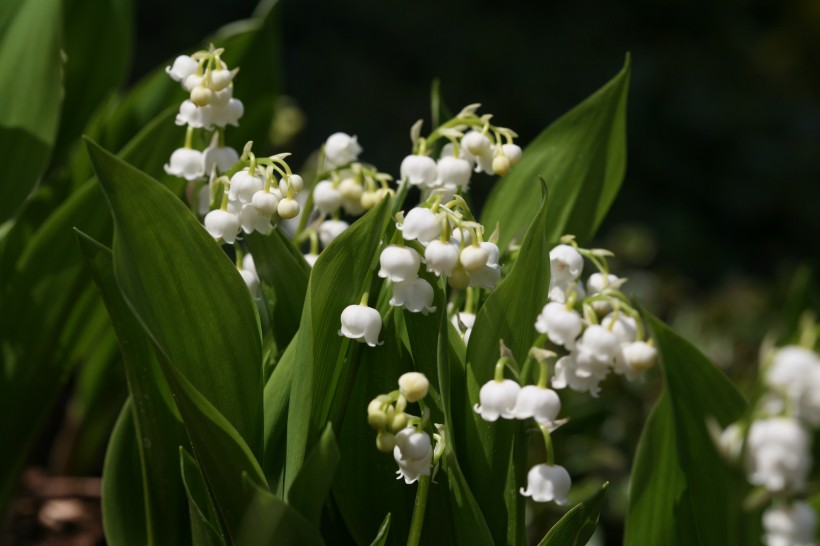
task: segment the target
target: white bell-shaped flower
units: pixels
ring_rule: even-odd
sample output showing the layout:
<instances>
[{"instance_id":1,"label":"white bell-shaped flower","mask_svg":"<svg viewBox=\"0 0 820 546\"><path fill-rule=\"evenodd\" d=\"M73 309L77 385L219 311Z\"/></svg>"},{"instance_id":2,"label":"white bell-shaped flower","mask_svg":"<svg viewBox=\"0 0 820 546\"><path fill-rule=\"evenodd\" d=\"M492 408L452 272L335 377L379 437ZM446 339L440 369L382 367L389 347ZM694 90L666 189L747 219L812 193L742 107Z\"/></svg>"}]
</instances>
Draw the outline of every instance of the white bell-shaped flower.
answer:
<instances>
[{"instance_id":1,"label":"white bell-shaped flower","mask_svg":"<svg viewBox=\"0 0 820 546\"><path fill-rule=\"evenodd\" d=\"M279 200L273 193L267 192L263 189L254 193L251 202L252 205L257 211L261 215L269 218L277 211Z\"/></svg>"},{"instance_id":2,"label":"white bell-shaped flower","mask_svg":"<svg viewBox=\"0 0 820 546\"><path fill-rule=\"evenodd\" d=\"M357 160L359 155L363 151L357 141L357 137L348 135L342 132L338 132L331 135L327 140L324 147L325 161L330 168L334 168L342 166Z\"/></svg>"},{"instance_id":3,"label":"white bell-shaped flower","mask_svg":"<svg viewBox=\"0 0 820 546\"><path fill-rule=\"evenodd\" d=\"M521 387L516 381L505 379L501 381L491 380L482 386L479 393L480 403L474 406L474 410L486 421L492 422L497 420L499 416L509 419L515 417L514 409Z\"/></svg>"},{"instance_id":4,"label":"white bell-shaped flower","mask_svg":"<svg viewBox=\"0 0 820 546\"><path fill-rule=\"evenodd\" d=\"M258 273L256 268L254 259L252 254L248 253L243 256L242 261L242 269L251 271L258 276Z\"/></svg>"},{"instance_id":5,"label":"white bell-shaped flower","mask_svg":"<svg viewBox=\"0 0 820 546\"><path fill-rule=\"evenodd\" d=\"M507 157L509 161L511 166L516 165L520 160L522 156L522 149L516 144L509 143L502 145L502 150L503 154Z\"/></svg>"},{"instance_id":6,"label":"white bell-shaped flower","mask_svg":"<svg viewBox=\"0 0 820 546\"><path fill-rule=\"evenodd\" d=\"M338 220L326 220L319 225L318 234L323 247L327 247L334 240L344 231L349 227L349 223Z\"/></svg>"},{"instance_id":7,"label":"white bell-shaped flower","mask_svg":"<svg viewBox=\"0 0 820 546\"><path fill-rule=\"evenodd\" d=\"M420 312L426 315L431 312L434 312L436 308L433 304L434 294L432 286L425 280L421 278L417 278L393 283L393 295L389 302L391 306L403 308L415 313Z\"/></svg>"},{"instance_id":8,"label":"white bell-shaped flower","mask_svg":"<svg viewBox=\"0 0 820 546\"><path fill-rule=\"evenodd\" d=\"M378 340L382 324L381 317L377 310L364 305L349 305L343 311L341 315L341 327L339 334L374 347L379 344Z\"/></svg>"},{"instance_id":9,"label":"white bell-shaped flower","mask_svg":"<svg viewBox=\"0 0 820 546\"><path fill-rule=\"evenodd\" d=\"M500 278L501 274L501 270L499 266L494 266L486 265L478 270L469 273L469 286L490 290L494 289Z\"/></svg>"},{"instance_id":10,"label":"white bell-shaped flower","mask_svg":"<svg viewBox=\"0 0 820 546\"><path fill-rule=\"evenodd\" d=\"M657 362L657 349L644 341L635 341L621 344L615 360L614 370L616 373L625 375L630 381L637 379Z\"/></svg>"},{"instance_id":11,"label":"white bell-shaped flower","mask_svg":"<svg viewBox=\"0 0 820 546\"><path fill-rule=\"evenodd\" d=\"M312 269L320 255L316 254L309 253L304 255L303 256L305 260Z\"/></svg>"},{"instance_id":12,"label":"white bell-shaped flower","mask_svg":"<svg viewBox=\"0 0 820 546\"><path fill-rule=\"evenodd\" d=\"M573 294L575 294L575 300L583 300L586 295L583 285L580 281L570 280L561 281L551 278L550 281L548 296L549 301L560 303L566 303L567 299Z\"/></svg>"},{"instance_id":13,"label":"white bell-shaped flower","mask_svg":"<svg viewBox=\"0 0 820 546\"><path fill-rule=\"evenodd\" d=\"M268 234L272 230L272 226L270 222L270 216L262 214L251 204L245 204L238 214L238 218L243 231L247 234L249 234L255 231L264 234Z\"/></svg>"},{"instance_id":14,"label":"white bell-shaped flower","mask_svg":"<svg viewBox=\"0 0 820 546\"><path fill-rule=\"evenodd\" d=\"M220 127L224 127L228 125L235 126L239 125L238 121L244 115L244 104L238 99L232 98L224 105L214 104L210 105L211 110L210 115L210 124Z\"/></svg>"},{"instance_id":15,"label":"white bell-shaped flower","mask_svg":"<svg viewBox=\"0 0 820 546\"><path fill-rule=\"evenodd\" d=\"M332 181L324 180L317 183L313 190L313 201L316 208L323 213L327 214L331 214L337 211L342 206L343 196L334 186Z\"/></svg>"},{"instance_id":16,"label":"white bell-shaped flower","mask_svg":"<svg viewBox=\"0 0 820 546\"><path fill-rule=\"evenodd\" d=\"M397 226L402 232L402 237L406 240L418 240L420 243L425 244L439 238L441 234L442 224L442 218L427 208L415 207L407 213L402 224Z\"/></svg>"},{"instance_id":17,"label":"white bell-shaped flower","mask_svg":"<svg viewBox=\"0 0 820 546\"><path fill-rule=\"evenodd\" d=\"M813 370L820 369L820 356L808 349L798 346L787 346L779 349L775 352L772 362L765 375L765 380L768 385L795 400L799 399L803 394L807 386L806 378L810 376Z\"/></svg>"},{"instance_id":18,"label":"white bell-shaped flower","mask_svg":"<svg viewBox=\"0 0 820 546\"><path fill-rule=\"evenodd\" d=\"M187 78L187 77L195 74L198 68L198 62L186 55L181 55L176 58L171 66L167 66L165 70L166 72L174 81L181 82Z\"/></svg>"},{"instance_id":19,"label":"white bell-shaped flower","mask_svg":"<svg viewBox=\"0 0 820 546\"><path fill-rule=\"evenodd\" d=\"M238 162L239 158L237 151L230 147L210 146L203 151L203 159L206 174L209 174L215 164L217 173L224 173L228 171Z\"/></svg>"},{"instance_id":20,"label":"white bell-shaped flower","mask_svg":"<svg viewBox=\"0 0 820 546\"><path fill-rule=\"evenodd\" d=\"M762 520L764 531L764 543L768 546L814 546L816 542L816 532L817 516L813 508L804 501L794 501L790 504L771 507L764 512Z\"/></svg>"},{"instance_id":21,"label":"white bell-shaped flower","mask_svg":"<svg viewBox=\"0 0 820 546\"><path fill-rule=\"evenodd\" d=\"M476 319L476 314L464 312L460 312L452 317L451 321L463 338L465 345L468 344L470 335Z\"/></svg>"},{"instance_id":22,"label":"white bell-shaped flower","mask_svg":"<svg viewBox=\"0 0 820 546\"><path fill-rule=\"evenodd\" d=\"M194 149L186 148L179 148L173 152L170 158L169 163L164 166L164 170L170 175L184 178L187 180L195 180L203 177L205 172L202 152Z\"/></svg>"},{"instance_id":23,"label":"white bell-shaped flower","mask_svg":"<svg viewBox=\"0 0 820 546\"><path fill-rule=\"evenodd\" d=\"M747 438L747 460L749 475L749 480L752 484L762 486L771 492L781 492L785 490L799 492L805 489L807 476L811 466L811 438L805 428L795 419L787 417L774 417L755 421L751 425Z\"/></svg>"},{"instance_id":24,"label":"white bell-shaped flower","mask_svg":"<svg viewBox=\"0 0 820 546\"><path fill-rule=\"evenodd\" d=\"M531 468L528 473L526 489L520 488L520 494L527 497L531 497L534 502L548 502L553 501L560 505L564 505L568 504L567 495L571 486L571 477L564 467L557 465L538 464Z\"/></svg>"},{"instance_id":25,"label":"white bell-shaped flower","mask_svg":"<svg viewBox=\"0 0 820 546\"><path fill-rule=\"evenodd\" d=\"M234 174L231 179L228 194L228 198L233 201L238 201L244 204L251 203L255 193L263 190L265 185L263 177L258 174L251 174L247 168Z\"/></svg>"},{"instance_id":26,"label":"white bell-shaped flower","mask_svg":"<svg viewBox=\"0 0 820 546\"><path fill-rule=\"evenodd\" d=\"M637 326L634 318L620 313L619 314L611 313L602 319L601 326L610 331L615 335L619 343L631 343L637 339Z\"/></svg>"},{"instance_id":27,"label":"white bell-shaped flower","mask_svg":"<svg viewBox=\"0 0 820 546\"><path fill-rule=\"evenodd\" d=\"M383 278L387 278L394 282L400 282L414 279L418 277L418 271L421 260L419 253L412 248L395 245L389 245L380 253L380 264L381 268L377 275Z\"/></svg>"},{"instance_id":28,"label":"white bell-shaped flower","mask_svg":"<svg viewBox=\"0 0 820 546\"><path fill-rule=\"evenodd\" d=\"M401 178L408 181L409 184L416 186L429 187L433 186L438 176L436 162L428 156L416 155L410 155L405 157L401 164L400 168Z\"/></svg>"},{"instance_id":29,"label":"white bell-shaped flower","mask_svg":"<svg viewBox=\"0 0 820 546\"><path fill-rule=\"evenodd\" d=\"M492 144L487 136L477 131L471 130L462 137L461 144L465 150L475 157L484 156L490 154L492 150Z\"/></svg>"},{"instance_id":30,"label":"white bell-shaped flower","mask_svg":"<svg viewBox=\"0 0 820 546\"><path fill-rule=\"evenodd\" d=\"M229 212L217 209L210 212L205 216L204 221L205 228L214 239L223 239L226 243L233 244L240 229L240 225L239 220L236 215Z\"/></svg>"},{"instance_id":31,"label":"white bell-shaped flower","mask_svg":"<svg viewBox=\"0 0 820 546\"><path fill-rule=\"evenodd\" d=\"M557 345L561 345L571 350L575 347L575 341L580 334L583 328L583 323L581 317L578 312L572 309L567 309L565 304L552 302L546 305L538 316L535 325L535 329L541 333L547 334L550 340Z\"/></svg>"},{"instance_id":32,"label":"white bell-shaped flower","mask_svg":"<svg viewBox=\"0 0 820 546\"><path fill-rule=\"evenodd\" d=\"M230 101L233 97L233 92L231 86L222 90L215 92L212 98L211 103L213 105L219 107L228 105Z\"/></svg>"},{"instance_id":33,"label":"white bell-shaped flower","mask_svg":"<svg viewBox=\"0 0 820 546\"><path fill-rule=\"evenodd\" d=\"M489 251L484 247L473 245L471 244L463 248L460 253L459 259L464 269L470 272L477 271L486 266L490 255Z\"/></svg>"},{"instance_id":34,"label":"white bell-shaped flower","mask_svg":"<svg viewBox=\"0 0 820 546\"><path fill-rule=\"evenodd\" d=\"M552 384L555 389L562 389L567 387L579 392L589 392L593 397L597 398L600 391L599 384L601 379L594 375L586 375L582 376L578 374L578 364L573 353L561 358L556 362Z\"/></svg>"},{"instance_id":35,"label":"white bell-shaped flower","mask_svg":"<svg viewBox=\"0 0 820 546\"><path fill-rule=\"evenodd\" d=\"M439 276L450 276L454 268L458 265L459 259L459 247L451 243L441 241L436 239L430 242L425 249L425 261L428 272L432 272Z\"/></svg>"},{"instance_id":36,"label":"white bell-shaped flower","mask_svg":"<svg viewBox=\"0 0 820 546\"><path fill-rule=\"evenodd\" d=\"M181 103L179 111L175 119L175 123L180 126L187 125L193 128L201 128L205 127L202 113L202 109L189 100L186 100Z\"/></svg>"},{"instance_id":37,"label":"white bell-shaped flower","mask_svg":"<svg viewBox=\"0 0 820 546\"><path fill-rule=\"evenodd\" d=\"M596 295L608 288L618 288L622 283L620 278L613 274L608 274L606 277L603 273L598 272L591 274L587 281L586 287L589 295Z\"/></svg>"},{"instance_id":38,"label":"white bell-shaped flower","mask_svg":"<svg viewBox=\"0 0 820 546\"><path fill-rule=\"evenodd\" d=\"M561 405L560 400L557 394L554 390L533 385L526 385L519 392L513 412L516 419L523 419L534 418L539 424L546 424L554 421L560 411Z\"/></svg>"},{"instance_id":39,"label":"white bell-shaped flower","mask_svg":"<svg viewBox=\"0 0 820 546\"><path fill-rule=\"evenodd\" d=\"M569 245L561 244L553 248L550 252L550 260L551 278L558 282L576 281L583 271L583 259L580 253L573 247Z\"/></svg>"},{"instance_id":40,"label":"white bell-shaped flower","mask_svg":"<svg viewBox=\"0 0 820 546\"><path fill-rule=\"evenodd\" d=\"M187 92L191 92L194 89L203 85L204 80L203 76L194 74L190 74L181 81L182 86Z\"/></svg>"},{"instance_id":41,"label":"white bell-shaped flower","mask_svg":"<svg viewBox=\"0 0 820 546\"><path fill-rule=\"evenodd\" d=\"M220 91L228 87L234 79L235 72L222 68L220 69L212 70L210 74L211 88L215 91Z\"/></svg>"},{"instance_id":42,"label":"white bell-shaped flower","mask_svg":"<svg viewBox=\"0 0 820 546\"><path fill-rule=\"evenodd\" d=\"M245 269L239 270L239 271L239 272L253 297L257 297L260 282L258 277L255 272Z\"/></svg>"},{"instance_id":43,"label":"white bell-shaped flower","mask_svg":"<svg viewBox=\"0 0 820 546\"><path fill-rule=\"evenodd\" d=\"M429 435L425 432L418 431L413 427L406 427L397 433L395 439L395 446L393 450L394 458L399 467L397 474L399 479L404 479L406 484L411 484L418 480L421 475L430 475L432 463L433 450Z\"/></svg>"},{"instance_id":44,"label":"white bell-shaped flower","mask_svg":"<svg viewBox=\"0 0 820 546\"><path fill-rule=\"evenodd\" d=\"M613 365L615 356L620 344L616 336L605 328L599 325L593 325L586 328L581 338L577 343L573 354L577 365L576 373L580 378L594 376L600 379L604 379L609 371L610 366Z\"/></svg>"},{"instance_id":45,"label":"white bell-shaped flower","mask_svg":"<svg viewBox=\"0 0 820 546\"><path fill-rule=\"evenodd\" d=\"M444 155L437 161L437 171L438 177L436 184L452 190L459 190L466 191L468 188L472 171L472 166L469 161L449 155Z\"/></svg>"}]
</instances>

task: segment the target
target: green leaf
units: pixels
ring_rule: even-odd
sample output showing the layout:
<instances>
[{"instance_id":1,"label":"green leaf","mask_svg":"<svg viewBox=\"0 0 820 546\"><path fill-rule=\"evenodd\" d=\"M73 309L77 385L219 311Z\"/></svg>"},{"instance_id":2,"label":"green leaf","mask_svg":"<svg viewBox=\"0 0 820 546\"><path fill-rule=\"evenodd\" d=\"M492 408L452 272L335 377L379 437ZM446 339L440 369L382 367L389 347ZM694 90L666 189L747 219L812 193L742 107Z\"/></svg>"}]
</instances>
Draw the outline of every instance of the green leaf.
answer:
<instances>
[{"instance_id":1,"label":"green leaf","mask_svg":"<svg viewBox=\"0 0 820 546\"><path fill-rule=\"evenodd\" d=\"M261 488L252 480L245 478L244 483L247 492L252 495L252 501L245 515L236 545L241 546L276 546L283 544L298 546L303 545L322 545L324 542L318 532L296 511L267 491Z\"/></svg>"},{"instance_id":2,"label":"green leaf","mask_svg":"<svg viewBox=\"0 0 820 546\"><path fill-rule=\"evenodd\" d=\"M180 465L180 471L188 500L192 540L193 546L224 546L224 541L218 529L218 518L209 496L208 490L198 464L194 458L181 445L179 449Z\"/></svg>"},{"instance_id":3,"label":"green leaf","mask_svg":"<svg viewBox=\"0 0 820 546\"><path fill-rule=\"evenodd\" d=\"M178 468L177 446L186 442L185 433L174 411L167 384L163 378L149 340L120 293L115 281L111 251L79 231L78 240L84 257L103 298L121 346L122 358L132 402L130 406L135 422L135 432L142 441L138 449L142 466L142 494L145 499L145 509L147 525L147 539L144 544L159 545L170 542L180 544L187 540L187 529L179 523L185 518L185 501Z\"/></svg>"},{"instance_id":4,"label":"green leaf","mask_svg":"<svg viewBox=\"0 0 820 546\"><path fill-rule=\"evenodd\" d=\"M131 0L65 0L63 14L63 47L67 61L64 67L64 104L55 149L55 155L58 161L60 155L73 145L92 115L125 78L129 69L133 31L132 16L133 8Z\"/></svg>"},{"instance_id":5,"label":"green leaf","mask_svg":"<svg viewBox=\"0 0 820 546\"><path fill-rule=\"evenodd\" d=\"M53 404L74 366L86 359L86 355L73 351L74 341L68 329L73 324L82 324L86 319L78 307L89 290L95 292L79 251L71 227L77 227L99 241L110 241L112 222L96 180L90 180L71 195L44 223L38 218L29 218L28 208L9 236L20 237L29 221L33 231L19 256L6 256L0 293L0 342L2 348L4 373L0 379L0 415L28 415L26 420L0 418L0 436L19 448L13 450L0 450L0 507L4 503L16 479L19 469ZM120 152L124 158L147 169L160 168L167 159L165 154L160 155L156 150L173 147L168 139L173 116L170 111L146 126ZM20 316L37 316L38 328L31 328L29 321L19 320ZM29 396L33 392L39 393L36 397Z\"/></svg>"},{"instance_id":6,"label":"green leaf","mask_svg":"<svg viewBox=\"0 0 820 546\"><path fill-rule=\"evenodd\" d=\"M340 457L339 451L333 432L332 426L328 423L319 441L307 457L288 492L288 504L298 511L318 529L323 507L327 499Z\"/></svg>"},{"instance_id":7,"label":"green leaf","mask_svg":"<svg viewBox=\"0 0 820 546\"><path fill-rule=\"evenodd\" d=\"M245 440L254 454L261 457L262 425L262 396L261 341L255 306L244 282L233 264L182 202L155 180L88 140L89 153L114 217L115 231L113 248L115 275L124 297L154 342L171 363L231 424Z\"/></svg>"},{"instance_id":8,"label":"green leaf","mask_svg":"<svg viewBox=\"0 0 820 546\"><path fill-rule=\"evenodd\" d=\"M375 538L371 544L371 546L386 546L387 540L389 534L391 518L391 514L389 512L385 517L381 525Z\"/></svg>"},{"instance_id":9,"label":"green leaf","mask_svg":"<svg viewBox=\"0 0 820 546\"><path fill-rule=\"evenodd\" d=\"M359 303L362 294L368 285L373 270L371 265L385 228L391 200L385 199L347 229L322 252L311 273L297 341L296 354L298 361L295 367L288 414L286 484L287 490L300 469L301 463L332 414L346 404L346 400L336 398L337 390L347 384L350 374L355 373L356 358L345 361L349 340L339 335L341 313L346 306Z\"/></svg>"},{"instance_id":10,"label":"green leaf","mask_svg":"<svg viewBox=\"0 0 820 546\"><path fill-rule=\"evenodd\" d=\"M284 352L267 382L263 393L264 421L264 449L263 468L271 491L279 498L284 499L285 493L284 472L286 467L288 407L294 371L296 364L296 348L299 342L294 339Z\"/></svg>"},{"instance_id":11,"label":"green leaf","mask_svg":"<svg viewBox=\"0 0 820 546\"><path fill-rule=\"evenodd\" d=\"M61 0L8 0L0 10L0 89L3 89L3 99L0 103L0 148L3 152L4 179L15 181L3 185L3 197L0 201L0 225L13 216L32 191L45 170L56 137L61 104L62 71L60 54L61 18Z\"/></svg>"},{"instance_id":12,"label":"green leaf","mask_svg":"<svg viewBox=\"0 0 820 546\"><path fill-rule=\"evenodd\" d=\"M264 475L249 447L228 420L188 381L186 377L162 356L158 354L161 366L173 394L189 436L198 463L203 474L227 535L235 540L243 517L253 498L241 484L242 476L248 476L261 486L266 486Z\"/></svg>"},{"instance_id":13,"label":"green leaf","mask_svg":"<svg viewBox=\"0 0 820 546\"><path fill-rule=\"evenodd\" d=\"M142 546L149 544L148 527L145 510L145 500L142 486L143 478L136 429L132 415L131 399L123 407L111 436L106 454L103 470L102 493L102 507L103 523L107 542L113 546Z\"/></svg>"},{"instance_id":14,"label":"green leaf","mask_svg":"<svg viewBox=\"0 0 820 546\"><path fill-rule=\"evenodd\" d=\"M520 423L508 421L486 422L472 409L479 401L479 391L482 385L493 378L495 365L499 357L499 340L503 340L521 363L526 357L536 334L532 325L547 300L550 273L549 260L549 240L544 229L548 218L548 202L545 193L538 213L527 231L519 255L507 277L501 281L478 312L467 350L466 382L467 400L457 400L458 391L454 392L452 406L454 415L452 420L465 428L456 432L457 453L465 454L461 460L465 476L486 518L496 544L518 544L524 542L524 499L517 492L525 473L522 463L514 464L525 456L526 443L520 440Z\"/></svg>"},{"instance_id":15,"label":"green leaf","mask_svg":"<svg viewBox=\"0 0 820 546\"><path fill-rule=\"evenodd\" d=\"M538 546L585 546L595 531L598 523L606 491L608 486L607 481L595 495L569 510L550 530Z\"/></svg>"},{"instance_id":16,"label":"green leaf","mask_svg":"<svg viewBox=\"0 0 820 546\"><path fill-rule=\"evenodd\" d=\"M626 523L625 545L659 544L716 545L737 544L740 536L739 510L742 492L741 484L717 452L707 429L707 420L715 419L723 428L741 417L745 410L746 402L722 372L696 349L655 318L644 312L658 348L665 384L663 393L644 429L633 468L630 501Z\"/></svg>"},{"instance_id":17,"label":"green leaf","mask_svg":"<svg viewBox=\"0 0 820 546\"><path fill-rule=\"evenodd\" d=\"M298 329L311 269L293 243L277 228L266 236L256 232L246 237L246 241L253 257L256 268L261 280L272 287L276 296L272 319L272 331L278 347L287 347Z\"/></svg>"},{"instance_id":18,"label":"green leaf","mask_svg":"<svg viewBox=\"0 0 820 546\"><path fill-rule=\"evenodd\" d=\"M574 234L582 244L590 240L615 198L624 176L626 164L626 102L630 73L630 59L628 55L624 67L613 79L584 101L545 129L525 150L520 162L494 186L482 213L482 223L486 226L495 226L497 222L501 223L500 248L505 248L512 239L519 240L538 209L538 176L545 177L549 188L550 196L545 233L548 241L555 242L564 234Z\"/></svg>"}]
</instances>

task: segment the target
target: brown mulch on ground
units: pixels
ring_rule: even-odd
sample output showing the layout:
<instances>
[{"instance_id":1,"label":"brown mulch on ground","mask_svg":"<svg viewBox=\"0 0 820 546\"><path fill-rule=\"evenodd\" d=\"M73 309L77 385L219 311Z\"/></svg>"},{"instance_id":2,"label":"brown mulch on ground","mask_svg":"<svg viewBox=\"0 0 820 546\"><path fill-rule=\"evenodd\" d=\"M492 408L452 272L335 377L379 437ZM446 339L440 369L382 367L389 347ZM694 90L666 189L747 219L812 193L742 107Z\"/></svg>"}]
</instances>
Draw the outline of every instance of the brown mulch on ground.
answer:
<instances>
[{"instance_id":1,"label":"brown mulch on ground","mask_svg":"<svg viewBox=\"0 0 820 546\"><path fill-rule=\"evenodd\" d=\"M48 476L39 468L29 468L23 473L18 493L11 501L0 537L0 544L8 546L101 546L105 544L102 523L100 497L100 478L56 477Z\"/></svg>"}]
</instances>

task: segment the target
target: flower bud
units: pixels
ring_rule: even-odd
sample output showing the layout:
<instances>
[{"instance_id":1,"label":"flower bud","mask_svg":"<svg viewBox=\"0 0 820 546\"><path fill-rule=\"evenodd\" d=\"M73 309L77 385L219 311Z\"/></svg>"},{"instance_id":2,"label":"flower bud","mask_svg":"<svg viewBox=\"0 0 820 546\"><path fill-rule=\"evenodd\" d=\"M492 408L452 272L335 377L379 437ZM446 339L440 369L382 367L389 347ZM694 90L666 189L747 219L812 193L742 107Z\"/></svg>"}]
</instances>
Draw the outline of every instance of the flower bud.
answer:
<instances>
[{"instance_id":1,"label":"flower bud","mask_svg":"<svg viewBox=\"0 0 820 546\"><path fill-rule=\"evenodd\" d=\"M360 201L363 191L362 186L356 182L353 178L346 178L341 181L338 187L338 190L341 194L345 200Z\"/></svg>"},{"instance_id":2,"label":"flower bud","mask_svg":"<svg viewBox=\"0 0 820 546\"><path fill-rule=\"evenodd\" d=\"M260 190L253 194L251 205L262 215L270 217L277 211L279 201L274 194Z\"/></svg>"},{"instance_id":3,"label":"flower bud","mask_svg":"<svg viewBox=\"0 0 820 546\"><path fill-rule=\"evenodd\" d=\"M498 155L494 157L492 163L492 167L493 171L499 175L503 176L507 174L511 167L511 162L506 156L502 155Z\"/></svg>"},{"instance_id":4,"label":"flower bud","mask_svg":"<svg viewBox=\"0 0 820 546\"><path fill-rule=\"evenodd\" d=\"M202 86L203 80L202 76L199 76L195 74L190 74L182 80L182 84L184 89L190 93L192 91L196 88Z\"/></svg>"},{"instance_id":5,"label":"flower bud","mask_svg":"<svg viewBox=\"0 0 820 546\"><path fill-rule=\"evenodd\" d=\"M468 287L470 282L470 276L460 264L454 269L451 274L448 278L448 283L452 288L457 289L464 289Z\"/></svg>"},{"instance_id":6,"label":"flower bud","mask_svg":"<svg viewBox=\"0 0 820 546\"><path fill-rule=\"evenodd\" d=\"M373 429L380 430L386 428L387 422L387 417L385 409L385 405L389 402L389 398L383 394L374 399L369 403L367 409L368 419L368 423Z\"/></svg>"},{"instance_id":7,"label":"flower bud","mask_svg":"<svg viewBox=\"0 0 820 546\"><path fill-rule=\"evenodd\" d=\"M471 154L475 156L482 156L490 153L491 149L491 143L485 135L477 131L470 131L465 134L461 141L462 146Z\"/></svg>"},{"instance_id":8,"label":"flower bud","mask_svg":"<svg viewBox=\"0 0 820 546\"><path fill-rule=\"evenodd\" d=\"M504 155L509 159L511 166L513 166L518 163L522 156L522 149L518 145L514 144L504 144L501 148Z\"/></svg>"},{"instance_id":9,"label":"flower bud","mask_svg":"<svg viewBox=\"0 0 820 546\"><path fill-rule=\"evenodd\" d=\"M399 377L398 383L401 394L405 397L408 402L416 402L426 397L429 389L429 382L424 374L417 372L408 372Z\"/></svg>"},{"instance_id":10,"label":"flower bud","mask_svg":"<svg viewBox=\"0 0 820 546\"><path fill-rule=\"evenodd\" d=\"M637 341L624 344L621 348L621 352L626 366L637 372L643 372L651 368L657 362L657 350L651 345L643 341Z\"/></svg>"},{"instance_id":11,"label":"flower bud","mask_svg":"<svg viewBox=\"0 0 820 546\"><path fill-rule=\"evenodd\" d=\"M389 430L395 433L403 429L407 426L408 419L407 414L403 412L396 412L390 421Z\"/></svg>"},{"instance_id":12,"label":"flower bud","mask_svg":"<svg viewBox=\"0 0 820 546\"><path fill-rule=\"evenodd\" d=\"M363 192L360 198L360 204L365 210L369 210L378 204L381 199L380 193L376 192L372 192L368 191L367 192Z\"/></svg>"},{"instance_id":13,"label":"flower bud","mask_svg":"<svg viewBox=\"0 0 820 546\"><path fill-rule=\"evenodd\" d=\"M280 217L284 219L289 219L294 218L298 215L300 210L300 206L298 202L294 199L287 197L278 202L277 211Z\"/></svg>"},{"instance_id":14,"label":"flower bud","mask_svg":"<svg viewBox=\"0 0 820 546\"><path fill-rule=\"evenodd\" d=\"M250 203L255 193L264 189L265 183L261 176L254 174L252 176L246 168L234 174L231 179L228 194L229 199L233 201L239 200L242 203Z\"/></svg>"},{"instance_id":15,"label":"flower bud","mask_svg":"<svg viewBox=\"0 0 820 546\"><path fill-rule=\"evenodd\" d=\"M335 212L341 207L343 196L334 186L332 182L328 180L323 180L316 184L313 190L313 194L314 206L320 211L326 214L331 214Z\"/></svg>"},{"instance_id":16,"label":"flower bud","mask_svg":"<svg viewBox=\"0 0 820 546\"><path fill-rule=\"evenodd\" d=\"M201 85L196 87L191 91L190 96L190 100L196 105L202 107L210 104L213 99L214 94L212 90Z\"/></svg>"},{"instance_id":17,"label":"flower bud","mask_svg":"<svg viewBox=\"0 0 820 546\"><path fill-rule=\"evenodd\" d=\"M377 435L376 440L376 445L378 450L385 453L388 453L394 450L396 443L396 438L394 434L390 432L384 430L380 430Z\"/></svg>"}]
</instances>

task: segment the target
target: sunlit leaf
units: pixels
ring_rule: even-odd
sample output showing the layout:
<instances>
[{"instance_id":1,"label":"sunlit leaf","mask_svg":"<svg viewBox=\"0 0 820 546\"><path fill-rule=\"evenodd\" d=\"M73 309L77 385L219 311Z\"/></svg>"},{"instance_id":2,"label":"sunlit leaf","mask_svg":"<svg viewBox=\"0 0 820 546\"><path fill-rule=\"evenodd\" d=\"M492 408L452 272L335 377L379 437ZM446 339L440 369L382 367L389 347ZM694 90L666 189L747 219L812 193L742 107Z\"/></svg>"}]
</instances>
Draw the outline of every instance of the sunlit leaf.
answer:
<instances>
[{"instance_id":1,"label":"sunlit leaf","mask_svg":"<svg viewBox=\"0 0 820 546\"><path fill-rule=\"evenodd\" d=\"M550 193L545 234L548 241L555 242L564 234L574 234L581 243L589 241L606 214L620 187L626 169L626 102L631 66L628 56L624 67L611 81L548 127L532 142L527 146L519 163L493 187L481 216L483 225L492 226L501 223L500 247L504 248L513 239L520 241L538 208L539 187L537 182L539 175L546 180Z\"/></svg>"}]
</instances>

